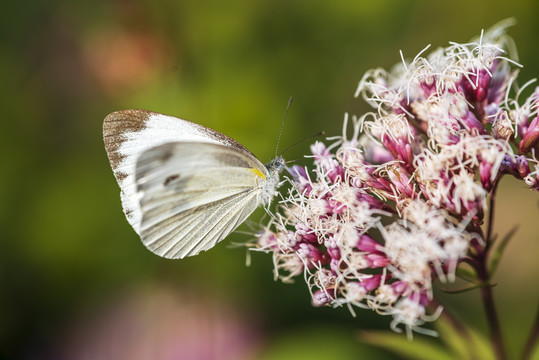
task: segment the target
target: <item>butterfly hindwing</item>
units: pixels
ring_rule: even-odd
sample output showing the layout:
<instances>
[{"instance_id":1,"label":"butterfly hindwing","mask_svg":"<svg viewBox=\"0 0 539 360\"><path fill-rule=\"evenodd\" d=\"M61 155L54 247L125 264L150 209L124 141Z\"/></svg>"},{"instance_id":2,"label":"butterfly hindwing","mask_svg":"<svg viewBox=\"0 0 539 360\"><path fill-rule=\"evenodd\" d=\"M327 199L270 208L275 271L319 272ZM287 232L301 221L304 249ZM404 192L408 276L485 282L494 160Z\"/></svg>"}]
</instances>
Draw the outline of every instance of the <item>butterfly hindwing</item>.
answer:
<instances>
[{"instance_id":1,"label":"butterfly hindwing","mask_svg":"<svg viewBox=\"0 0 539 360\"><path fill-rule=\"evenodd\" d=\"M154 147L144 152L139 156L136 166L136 182L142 216L139 232L143 242L154 253L167 258L180 258L193 255L210 248L225 237L247 218L259 204L259 195L267 174L267 169L249 152L233 147L224 145L198 142L173 142Z\"/></svg>"}]
</instances>

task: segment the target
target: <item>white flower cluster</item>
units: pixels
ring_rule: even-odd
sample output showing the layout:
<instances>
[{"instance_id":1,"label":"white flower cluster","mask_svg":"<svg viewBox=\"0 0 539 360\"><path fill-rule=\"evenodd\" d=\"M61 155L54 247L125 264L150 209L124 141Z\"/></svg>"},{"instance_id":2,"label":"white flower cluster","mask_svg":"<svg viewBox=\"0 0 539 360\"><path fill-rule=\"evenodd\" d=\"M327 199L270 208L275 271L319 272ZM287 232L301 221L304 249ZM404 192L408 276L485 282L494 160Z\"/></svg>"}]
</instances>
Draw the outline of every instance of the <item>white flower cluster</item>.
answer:
<instances>
[{"instance_id":1,"label":"white flower cluster","mask_svg":"<svg viewBox=\"0 0 539 360\"><path fill-rule=\"evenodd\" d=\"M319 141L311 146L315 168L309 169L297 166L290 169L292 187L273 218L257 240L256 249L273 254L276 277L284 281L303 275L310 289L314 305L326 305L370 308L382 314L393 316L392 328L428 332L420 326L436 317L438 309L426 309L433 299L432 285L436 281L453 281L458 264L470 254L470 248L479 249L485 246L485 236L481 228L487 210L487 199L503 175L510 174L522 180L532 189L539 190L539 166L534 153L539 147L539 127L537 115L538 89L519 105L522 90L510 99L519 66L507 52L513 42L504 34L505 26L498 26L467 44L452 43L425 56L426 49L409 62L403 61L390 72L380 69L370 70L360 81L355 97L361 96L374 108L373 112L352 119L354 133L347 137L349 118L345 116L343 136L328 139L334 142L328 147Z\"/></svg>"}]
</instances>

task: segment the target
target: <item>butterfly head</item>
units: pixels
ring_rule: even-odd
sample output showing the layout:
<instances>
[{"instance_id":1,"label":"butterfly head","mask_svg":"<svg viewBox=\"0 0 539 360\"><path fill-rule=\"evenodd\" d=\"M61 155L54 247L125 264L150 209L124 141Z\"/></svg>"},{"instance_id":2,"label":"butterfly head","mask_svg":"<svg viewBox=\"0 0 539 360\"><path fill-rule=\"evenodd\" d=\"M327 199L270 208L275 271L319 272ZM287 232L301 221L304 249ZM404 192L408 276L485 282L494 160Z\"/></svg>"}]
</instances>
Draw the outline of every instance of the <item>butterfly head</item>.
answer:
<instances>
[{"instance_id":1,"label":"butterfly head","mask_svg":"<svg viewBox=\"0 0 539 360\"><path fill-rule=\"evenodd\" d=\"M279 173L283 170L285 165L285 161L283 157L279 155L280 156L277 156L267 164L266 163L266 167L271 175L275 173L278 176Z\"/></svg>"},{"instance_id":2,"label":"butterfly head","mask_svg":"<svg viewBox=\"0 0 539 360\"><path fill-rule=\"evenodd\" d=\"M280 172L284 169L285 165L285 159L281 156L277 156L266 165L265 165L268 171L268 175L265 180L266 180L261 195L261 202L264 204L269 204L271 200L275 195L277 189L279 185L279 176Z\"/></svg>"}]
</instances>

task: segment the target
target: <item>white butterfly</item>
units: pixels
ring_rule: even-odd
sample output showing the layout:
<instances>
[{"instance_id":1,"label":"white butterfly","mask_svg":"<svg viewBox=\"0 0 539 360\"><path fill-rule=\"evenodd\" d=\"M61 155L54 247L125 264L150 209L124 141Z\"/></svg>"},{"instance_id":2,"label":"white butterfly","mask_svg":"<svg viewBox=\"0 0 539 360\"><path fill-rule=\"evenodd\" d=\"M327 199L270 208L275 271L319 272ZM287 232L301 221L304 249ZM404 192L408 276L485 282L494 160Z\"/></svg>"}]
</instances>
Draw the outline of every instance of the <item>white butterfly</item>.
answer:
<instances>
[{"instance_id":1,"label":"white butterfly","mask_svg":"<svg viewBox=\"0 0 539 360\"><path fill-rule=\"evenodd\" d=\"M275 194L279 183L279 173L286 163L280 155L264 166L250 151L230 137L198 124L170 116L142 110L125 110L112 113L105 118L103 126L105 147L115 176L120 187L123 208L129 222L141 238L145 246L157 255L168 258L181 258L194 255L211 248L235 229L260 205L268 205Z\"/></svg>"}]
</instances>

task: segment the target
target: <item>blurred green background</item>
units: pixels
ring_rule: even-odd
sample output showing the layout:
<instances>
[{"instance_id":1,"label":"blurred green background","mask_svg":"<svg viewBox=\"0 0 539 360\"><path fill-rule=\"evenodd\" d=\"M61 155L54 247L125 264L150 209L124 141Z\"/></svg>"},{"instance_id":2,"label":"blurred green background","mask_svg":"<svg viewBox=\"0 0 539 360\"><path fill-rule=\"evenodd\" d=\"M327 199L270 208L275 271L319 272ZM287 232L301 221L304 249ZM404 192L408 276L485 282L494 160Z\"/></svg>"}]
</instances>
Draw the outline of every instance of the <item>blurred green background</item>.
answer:
<instances>
[{"instance_id":1,"label":"blurred green background","mask_svg":"<svg viewBox=\"0 0 539 360\"><path fill-rule=\"evenodd\" d=\"M313 308L304 282L286 285L273 281L271 257L253 253L251 267L245 267L246 250L229 246L250 238L236 233L209 252L179 261L162 260L145 249L123 216L117 186L104 151L101 129L104 116L117 109L141 108L177 116L212 127L238 140L265 162L273 156L281 121L289 96L294 97L281 143L284 147L324 129L329 136L340 134L344 112L360 114L369 109L352 95L361 76L369 67L389 67L400 60L398 50L411 58L427 45L444 46L450 41L465 42L502 19L512 16L519 22L508 31L515 40L523 67L520 84L539 75L539 3L535 1L411 1L407 0L353 1L216 1L128 0L96 1L35 0L5 3L1 27L0 57L2 126L0 144L3 164L0 179L0 359L177 359L181 358L230 359L344 359L392 357L357 341L359 329L387 329L390 320L360 309L355 319L344 309ZM520 353L538 301L537 226L539 195L526 190L522 184L507 179L500 188L497 230L503 234L516 223L522 224L500 267L495 291L511 353ZM444 298L461 316L486 330L477 292ZM286 154L288 159L298 159L308 152L308 144L301 144Z\"/></svg>"}]
</instances>

